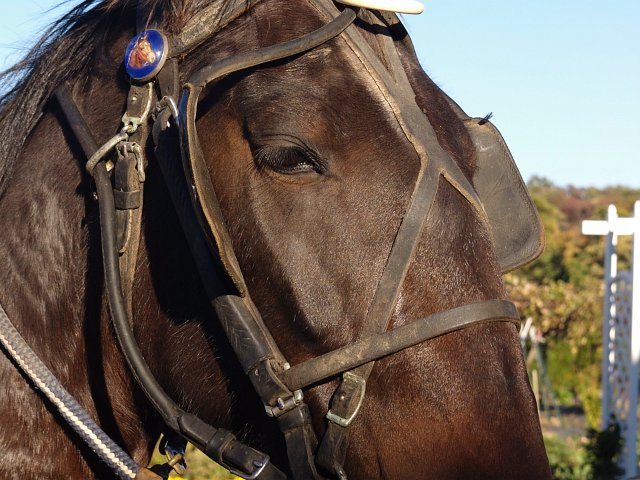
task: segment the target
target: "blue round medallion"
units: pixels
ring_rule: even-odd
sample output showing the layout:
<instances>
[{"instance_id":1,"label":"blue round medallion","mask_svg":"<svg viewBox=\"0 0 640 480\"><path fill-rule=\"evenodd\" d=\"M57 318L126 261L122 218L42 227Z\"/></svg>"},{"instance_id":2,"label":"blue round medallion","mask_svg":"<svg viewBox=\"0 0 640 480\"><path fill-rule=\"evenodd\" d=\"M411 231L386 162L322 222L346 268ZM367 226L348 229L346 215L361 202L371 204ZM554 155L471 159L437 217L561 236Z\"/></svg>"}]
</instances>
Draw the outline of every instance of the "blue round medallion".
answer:
<instances>
[{"instance_id":1,"label":"blue round medallion","mask_svg":"<svg viewBox=\"0 0 640 480\"><path fill-rule=\"evenodd\" d=\"M138 34L132 39L127 47L124 60L127 73L135 80L144 81L153 78L160 70L164 64L168 51L168 43L164 34L157 30L147 30Z\"/></svg>"}]
</instances>

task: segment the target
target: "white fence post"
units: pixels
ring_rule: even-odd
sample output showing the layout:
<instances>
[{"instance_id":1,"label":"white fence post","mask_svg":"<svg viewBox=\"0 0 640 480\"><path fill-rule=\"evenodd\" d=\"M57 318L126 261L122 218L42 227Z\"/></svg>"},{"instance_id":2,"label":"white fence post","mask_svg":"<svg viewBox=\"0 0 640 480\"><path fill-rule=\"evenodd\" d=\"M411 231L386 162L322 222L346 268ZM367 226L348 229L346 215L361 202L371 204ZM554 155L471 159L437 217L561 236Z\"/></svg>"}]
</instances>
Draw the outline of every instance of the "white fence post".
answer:
<instances>
[{"instance_id":1,"label":"white fence post","mask_svg":"<svg viewBox=\"0 0 640 480\"><path fill-rule=\"evenodd\" d=\"M636 448L638 392L638 377L640 361L640 296L633 287L640 283L640 200L634 204L634 216L630 218L619 218L615 206L609 205L607 221L583 221L582 232L586 235L605 235L606 239L604 264L605 285L604 304L602 376L602 429L606 428L612 413L620 424L624 440L622 466L625 470L625 478L634 477L638 474ZM617 272L617 238L621 235L633 235L633 259L631 272Z\"/></svg>"}]
</instances>

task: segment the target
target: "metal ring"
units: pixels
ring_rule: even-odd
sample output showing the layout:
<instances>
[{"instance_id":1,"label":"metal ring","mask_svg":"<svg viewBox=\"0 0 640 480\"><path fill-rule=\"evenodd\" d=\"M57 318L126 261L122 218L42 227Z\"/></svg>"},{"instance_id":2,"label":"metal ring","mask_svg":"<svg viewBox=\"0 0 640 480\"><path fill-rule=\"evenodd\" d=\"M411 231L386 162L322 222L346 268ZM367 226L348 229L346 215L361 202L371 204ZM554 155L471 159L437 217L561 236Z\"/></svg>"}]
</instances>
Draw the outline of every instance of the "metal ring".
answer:
<instances>
[{"instance_id":1,"label":"metal ring","mask_svg":"<svg viewBox=\"0 0 640 480\"><path fill-rule=\"evenodd\" d=\"M93 171L95 167L116 145L122 141L126 141L129 137L128 133L124 132L120 132L113 137L100 147L90 158L86 163L85 168L89 174L93 176Z\"/></svg>"},{"instance_id":2,"label":"metal ring","mask_svg":"<svg viewBox=\"0 0 640 480\"><path fill-rule=\"evenodd\" d=\"M179 116L179 111L175 101L171 96L165 96L160 101L161 105L166 104L170 110L173 117L176 122L177 123Z\"/></svg>"},{"instance_id":3,"label":"metal ring","mask_svg":"<svg viewBox=\"0 0 640 480\"><path fill-rule=\"evenodd\" d=\"M129 116L127 111L123 114L122 119L123 127L121 131L130 134L134 133L140 125L146 122L153 104L153 84L150 82L145 85L147 90L144 94L146 98L146 104L143 111L139 117L135 117Z\"/></svg>"}]
</instances>

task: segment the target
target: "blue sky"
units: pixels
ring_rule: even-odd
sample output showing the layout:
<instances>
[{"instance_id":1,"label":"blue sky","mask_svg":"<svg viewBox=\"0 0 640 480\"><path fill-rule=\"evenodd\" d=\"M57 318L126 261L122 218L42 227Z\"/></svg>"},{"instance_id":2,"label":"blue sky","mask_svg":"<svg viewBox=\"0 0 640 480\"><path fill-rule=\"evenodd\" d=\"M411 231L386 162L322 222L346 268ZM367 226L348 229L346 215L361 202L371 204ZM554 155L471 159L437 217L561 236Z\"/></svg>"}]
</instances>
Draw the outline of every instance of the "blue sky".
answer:
<instances>
[{"instance_id":1,"label":"blue sky","mask_svg":"<svg viewBox=\"0 0 640 480\"><path fill-rule=\"evenodd\" d=\"M591 186L620 185L640 187L640 0L613 0L606 2L591 0L539 0L535 2L500 0L433 0L425 3L425 12L418 17L406 16L408 27L427 73L470 114L481 116L491 111L516 160L525 180L534 175L544 176L561 185ZM7 67L31 43L53 16L42 13L58 2L49 0L21 0L4 6L0 22L0 67Z\"/></svg>"}]
</instances>

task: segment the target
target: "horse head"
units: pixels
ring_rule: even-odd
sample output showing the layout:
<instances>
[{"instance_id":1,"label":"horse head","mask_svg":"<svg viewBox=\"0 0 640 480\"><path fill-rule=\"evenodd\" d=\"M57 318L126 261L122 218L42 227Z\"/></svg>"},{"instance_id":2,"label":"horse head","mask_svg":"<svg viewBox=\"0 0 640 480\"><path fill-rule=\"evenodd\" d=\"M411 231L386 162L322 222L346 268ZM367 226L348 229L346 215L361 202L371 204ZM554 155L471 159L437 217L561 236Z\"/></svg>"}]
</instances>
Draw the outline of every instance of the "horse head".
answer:
<instances>
[{"instance_id":1,"label":"horse head","mask_svg":"<svg viewBox=\"0 0 640 480\"><path fill-rule=\"evenodd\" d=\"M487 119L471 119L425 75L399 18L384 10L351 9L326 0L212 2L187 2L174 10L160 2L140 2L137 11L138 35L129 45L124 61L134 79L128 94L123 67L104 73L106 63L57 76L48 86L71 85L70 92L58 94L63 113L52 102L42 106L47 115L33 127L20 158L39 172L37 160L41 145L69 160L50 200L61 219L51 221L74 240L66 244L50 235L34 250L48 249L54 259L83 257L58 280L64 284L94 274L71 302L61 288L41 308L47 330L70 310L83 310L72 322L85 327L72 351L87 358L73 382L85 406L143 462L153 441L166 425L230 467L229 435L202 433L205 423L232 431L293 478L397 479L402 478L549 478L549 470L516 327L517 315L507 298L500 274L535 258L541 247L537 217L501 137ZM122 351L116 349L107 318L104 285L95 279L98 222L79 222L95 214L87 175L78 168L86 158L115 193L114 239L120 250L120 278L125 293L121 308L131 327L116 324ZM105 33L107 58L120 56L132 35L134 11L127 2L105 2L108 18L127 17L130 25ZM6 184L3 203L43 204L23 192L28 172L18 165ZM27 297L9 302L9 310L46 358L53 359L60 349L47 347L25 319ZM92 156L82 139L85 130L114 148ZM139 353L128 349L123 328L137 338ZM71 109L82 111L86 129L75 127ZM91 10L74 24L76 29L91 23ZM114 137L125 104L124 128ZM114 317L113 297L119 295L119 287L108 292ZM25 233L25 227L5 219L10 227ZM136 120L151 119L138 133ZM44 230L38 214L29 222ZM147 366L136 371L137 354ZM73 194L79 182L86 196ZM61 441L74 444L60 429ZM73 467L88 471L84 460Z\"/></svg>"}]
</instances>

